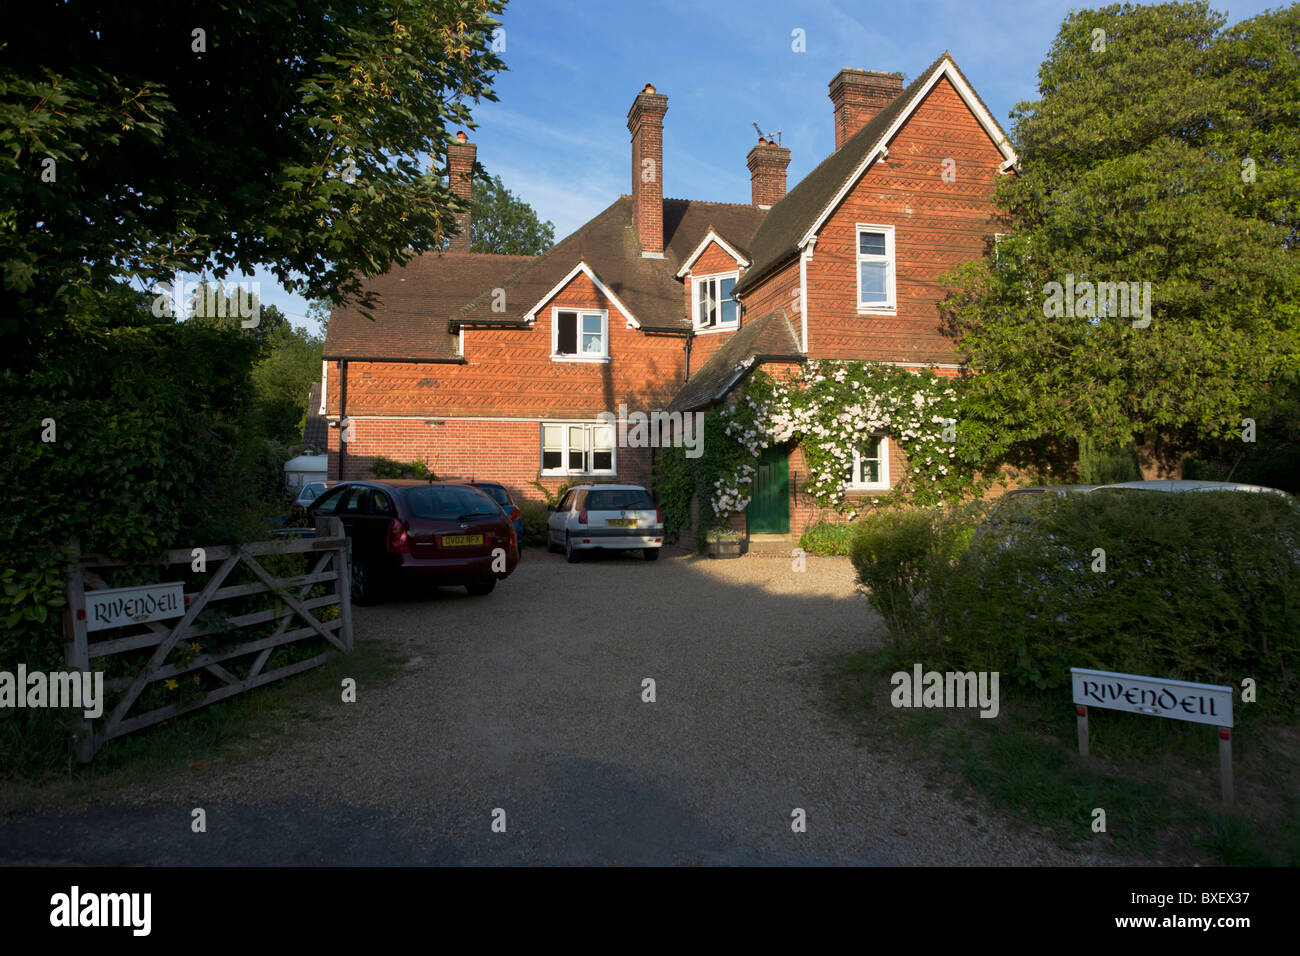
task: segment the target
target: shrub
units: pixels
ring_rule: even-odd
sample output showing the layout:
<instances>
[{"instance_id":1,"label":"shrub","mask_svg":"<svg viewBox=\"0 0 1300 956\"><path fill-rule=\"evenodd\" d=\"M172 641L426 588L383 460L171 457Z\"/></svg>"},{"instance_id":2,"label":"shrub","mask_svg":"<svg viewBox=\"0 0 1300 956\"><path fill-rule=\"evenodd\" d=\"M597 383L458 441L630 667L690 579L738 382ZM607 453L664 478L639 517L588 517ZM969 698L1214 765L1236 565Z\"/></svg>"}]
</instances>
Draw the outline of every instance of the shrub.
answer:
<instances>
[{"instance_id":1,"label":"shrub","mask_svg":"<svg viewBox=\"0 0 1300 956\"><path fill-rule=\"evenodd\" d=\"M376 479L413 479L434 481L438 478L427 466L424 462L417 460L405 464L383 456L378 456L374 461L371 467L372 476Z\"/></svg>"},{"instance_id":2,"label":"shrub","mask_svg":"<svg viewBox=\"0 0 1300 956\"><path fill-rule=\"evenodd\" d=\"M1116 492L1036 499L1012 520L983 522L981 534L971 539L980 510L883 512L865 518L854 541L853 561L873 605L885 618L892 644L952 670L998 670L1007 684L1044 691L1068 688L1070 667L1085 667L1234 686L1249 676L1260 683L1259 710L1293 713L1300 701L1300 508L1272 494Z\"/></svg>"},{"instance_id":3,"label":"shrub","mask_svg":"<svg viewBox=\"0 0 1300 956\"><path fill-rule=\"evenodd\" d=\"M871 513L858 523L850 554L860 582L868 591L868 599L887 624L889 641L899 650L918 651L936 647L942 635L941 621L929 599L948 588L956 555L969 546L977 517L983 512L979 503L963 507L951 506L945 509L888 509Z\"/></svg>"},{"instance_id":4,"label":"shrub","mask_svg":"<svg viewBox=\"0 0 1300 956\"><path fill-rule=\"evenodd\" d=\"M1269 685L1269 693L1260 695L1261 709L1295 706L1300 688L1300 509L1276 495L1220 492L1174 494L1134 491L1099 493L1041 502L1014 536L990 539L963 555L944 597L945 612L952 621L946 650L954 665L1000 668L1011 679L1045 689L1067 686L1070 666L1086 667L1237 686L1247 676Z\"/></svg>"},{"instance_id":5,"label":"shrub","mask_svg":"<svg viewBox=\"0 0 1300 956\"><path fill-rule=\"evenodd\" d=\"M566 481L561 483L553 492L548 489L538 479L532 479L530 483L542 493L547 506L552 507L557 506L566 493L573 487L571 483Z\"/></svg>"},{"instance_id":6,"label":"shrub","mask_svg":"<svg viewBox=\"0 0 1300 956\"><path fill-rule=\"evenodd\" d=\"M546 545L547 523L550 513L545 506L529 501L524 501L518 504L521 512L523 527L523 538L522 545L527 546L542 546Z\"/></svg>"},{"instance_id":7,"label":"shrub","mask_svg":"<svg viewBox=\"0 0 1300 956\"><path fill-rule=\"evenodd\" d=\"M818 522L804 531L799 542L799 547L808 554L824 556L847 556L851 554L852 544L855 534L855 526L847 524L832 524L824 522Z\"/></svg>"}]
</instances>

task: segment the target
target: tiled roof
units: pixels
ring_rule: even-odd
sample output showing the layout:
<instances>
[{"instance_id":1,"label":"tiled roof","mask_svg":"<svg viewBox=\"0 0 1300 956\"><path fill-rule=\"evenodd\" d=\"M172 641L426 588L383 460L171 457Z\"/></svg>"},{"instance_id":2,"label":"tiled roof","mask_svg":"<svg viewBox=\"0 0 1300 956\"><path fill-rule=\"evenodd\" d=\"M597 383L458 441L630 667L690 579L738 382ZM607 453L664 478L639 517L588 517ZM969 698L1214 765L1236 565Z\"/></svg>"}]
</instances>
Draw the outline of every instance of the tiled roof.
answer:
<instances>
[{"instance_id":1,"label":"tiled roof","mask_svg":"<svg viewBox=\"0 0 1300 956\"><path fill-rule=\"evenodd\" d=\"M367 281L366 286L382 297L373 311L374 321L366 318L355 304L332 310L323 353L326 358L380 358L454 361L458 359L458 336L448 331L448 317L481 291L501 285L506 278L532 262L534 257L468 253L441 252L420 254L404 265Z\"/></svg>"},{"instance_id":2,"label":"tiled roof","mask_svg":"<svg viewBox=\"0 0 1300 956\"><path fill-rule=\"evenodd\" d=\"M829 156L774 205L752 241L753 265L737 284L735 292L742 295L768 274L798 253L798 242L860 165L876 147L880 140L914 96L950 56L946 51L904 89L900 94Z\"/></svg>"},{"instance_id":3,"label":"tiled roof","mask_svg":"<svg viewBox=\"0 0 1300 956\"><path fill-rule=\"evenodd\" d=\"M623 196L558 244L499 284L505 291L505 312L493 312L494 295L488 288L452 316L451 323L498 322L523 322L525 315L581 262L585 263L646 330L689 330L691 321L685 314L682 286L673 276L711 226L730 243L747 248L767 212L756 207L673 199L664 200L665 253L662 259L644 259L632 225L631 197Z\"/></svg>"},{"instance_id":4,"label":"tiled roof","mask_svg":"<svg viewBox=\"0 0 1300 956\"><path fill-rule=\"evenodd\" d=\"M751 370L758 361L767 360L802 361L798 340L784 308L778 308L755 320L747 320L741 328L729 337L728 342L712 355L679 390L667 407L669 411L691 411L715 404Z\"/></svg>"}]
</instances>

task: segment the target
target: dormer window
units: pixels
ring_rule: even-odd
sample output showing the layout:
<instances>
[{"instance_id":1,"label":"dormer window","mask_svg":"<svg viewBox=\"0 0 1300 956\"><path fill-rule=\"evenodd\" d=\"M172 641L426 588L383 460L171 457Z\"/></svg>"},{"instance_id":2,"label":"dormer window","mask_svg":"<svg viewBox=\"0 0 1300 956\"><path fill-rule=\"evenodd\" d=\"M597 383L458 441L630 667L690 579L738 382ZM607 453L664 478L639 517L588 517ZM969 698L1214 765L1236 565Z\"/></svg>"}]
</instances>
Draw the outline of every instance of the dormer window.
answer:
<instances>
[{"instance_id":1,"label":"dormer window","mask_svg":"<svg viewBox=\"0 0 1300 956\"><path fill-rule=\"evenodd\" d=\"M705 276L691 279L694 285L694 308L693 323L697 330L716 330L736 328L738 324L738 305L732 294L738 279L738 272L723 275Z\"/></svg>"},{"instance_id":2,"label":"dormer window","mask_svg":"<svg viewBox=\"0 0 1300 956\"><path fill-rule=\"evenodd\" d=\"M603 361L608 359L608 313L604 311L590 311L553 309L553 360L580 361Z\"/></svg>"}]
</instances>

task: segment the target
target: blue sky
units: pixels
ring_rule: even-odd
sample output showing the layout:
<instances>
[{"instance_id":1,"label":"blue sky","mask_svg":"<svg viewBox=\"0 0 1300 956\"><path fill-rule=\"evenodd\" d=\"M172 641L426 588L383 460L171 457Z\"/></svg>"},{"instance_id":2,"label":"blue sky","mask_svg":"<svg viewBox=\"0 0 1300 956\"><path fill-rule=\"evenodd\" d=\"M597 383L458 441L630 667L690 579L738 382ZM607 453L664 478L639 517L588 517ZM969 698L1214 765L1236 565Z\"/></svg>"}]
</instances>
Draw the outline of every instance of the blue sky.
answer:
<instances>
[{"instance_id":1,"label":"blue sky","mask_svg":"<svg viewBox=\"0 0 1300 956\"><path fill-rule=\"evenodd\" d=\"M903 72L909 81L947 49L1005 129L1014 103L1036 97L1037 70L1069 9L1103 5L1041 0L993 5L966 0L878 3L808 0L796 4L759 0L645 0L641 2L514 0L503 17L506 71L496 77L497 103L482 102L474 110L479 162L556 226L557 240L575 229L631 186L630 140L625 117L635 96L648 81L669 98L664 133L665 196L742 203L751 202L745 156L756 140L752 122L768 133L780 129L782 144L792 151L787 183L792 187L834 149L832 111L826 85L844 67ZM260 274L263 301L276 304L300 326L307 302L283 292L269 275ZM1280 3L1212 2L1233 24ZM806 51L794 52L792 32L803 30Z\"/></svg>"}]
</instances>

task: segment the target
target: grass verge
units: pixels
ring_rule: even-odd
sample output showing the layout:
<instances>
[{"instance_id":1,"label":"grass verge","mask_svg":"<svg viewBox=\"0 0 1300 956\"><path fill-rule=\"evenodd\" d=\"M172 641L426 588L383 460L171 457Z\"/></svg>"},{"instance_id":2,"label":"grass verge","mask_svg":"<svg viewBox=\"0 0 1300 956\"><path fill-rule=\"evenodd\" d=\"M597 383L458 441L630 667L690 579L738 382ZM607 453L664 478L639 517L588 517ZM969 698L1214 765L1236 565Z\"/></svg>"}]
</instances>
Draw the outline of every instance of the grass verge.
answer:
<instances>
[{"instance_id":1,"label":"grass verge","mask_svg":"<svg viewBox=\"0 0 1300 956\"><path fill-rule=\"evenodd\" d=\"M913 667L886 648L839 656L831 660L827 688L837 710L880 750L928 763L928 769L961 797L973 792L1026 828L1049 834L1066 849L1090 847L1114 854L1159 862L1256 866L1300 864L1300 726L1258 721L1234 733L1235 804L1226 808L1219 799L1218 742L1213 727L1094 709L1090 713L1090 759L1079 759L1073 706L1067 696L1014 698L1002 687L1000 712L996 718L980 718L977 710L894 708L890 703L891 673ZM1093 832L1094 810L1105 810L1106 832Z\"/></svg>"},{"instance_id":2,"label":"grass verge","mask_svg":"<svg viewBox=\"0 0 1300 956\"><path fill-rule=\"evenodd\" d=\"M294 742L308 726L337 719L341 715L343 678L355 679L359 696L389 682L408 656L387 644L357 641L352 655L336 653L322 666L105 743L92 764L82 767L70 762L65 773L9 777L0 790L0 814L50 809L110 792L120 785L145 785L186 769L202 771L222 762L256 756Z\"/></svg>"}]
</instances>

